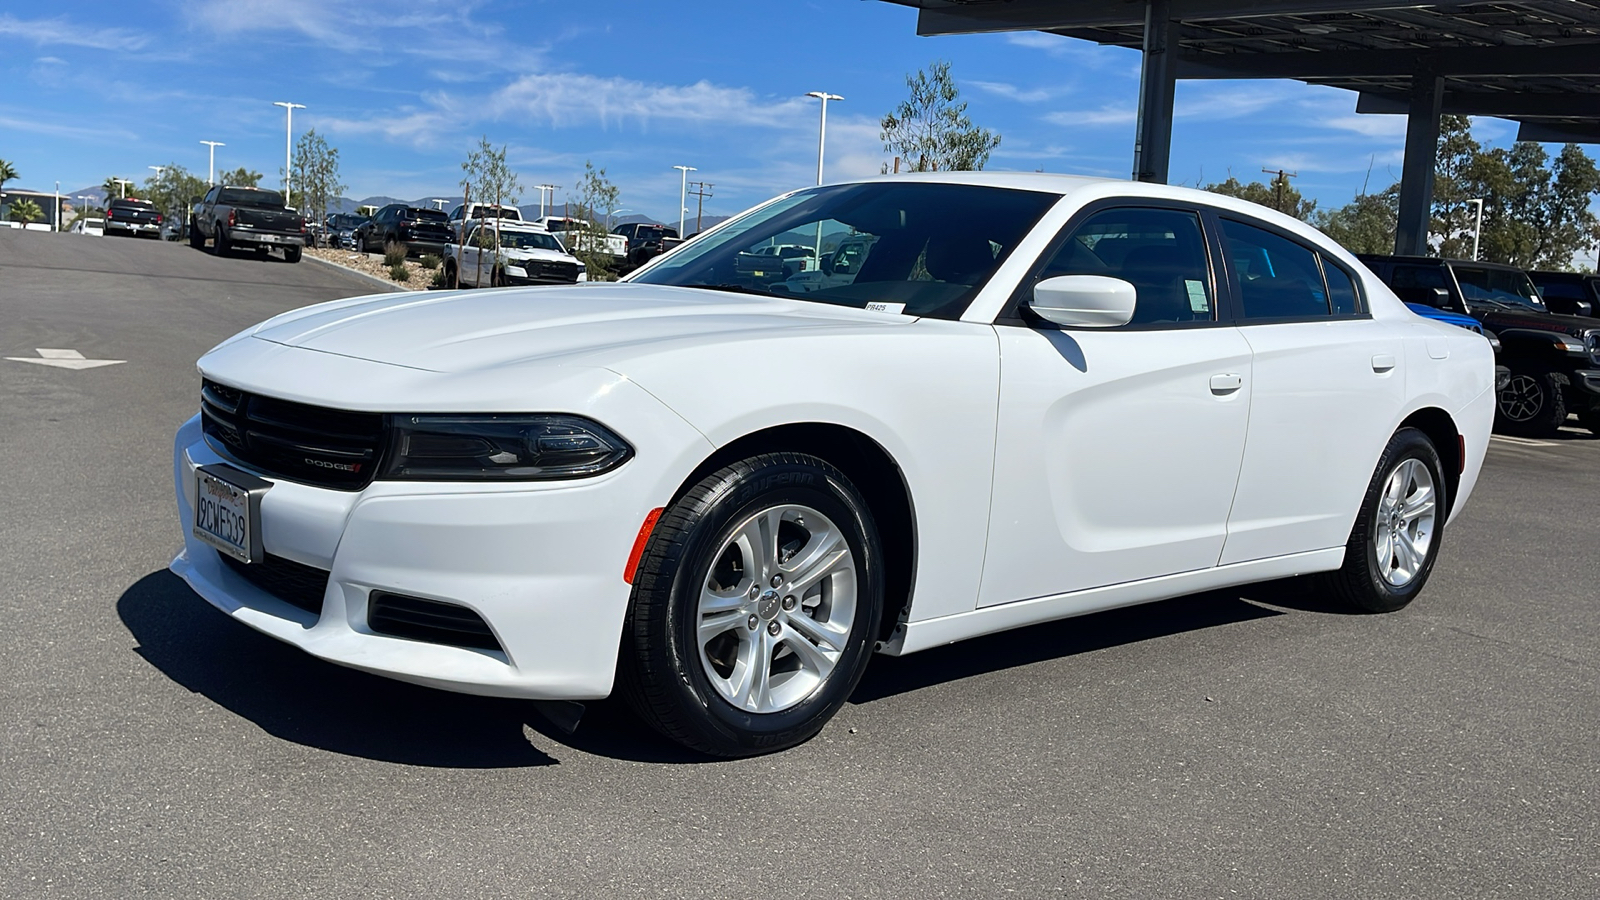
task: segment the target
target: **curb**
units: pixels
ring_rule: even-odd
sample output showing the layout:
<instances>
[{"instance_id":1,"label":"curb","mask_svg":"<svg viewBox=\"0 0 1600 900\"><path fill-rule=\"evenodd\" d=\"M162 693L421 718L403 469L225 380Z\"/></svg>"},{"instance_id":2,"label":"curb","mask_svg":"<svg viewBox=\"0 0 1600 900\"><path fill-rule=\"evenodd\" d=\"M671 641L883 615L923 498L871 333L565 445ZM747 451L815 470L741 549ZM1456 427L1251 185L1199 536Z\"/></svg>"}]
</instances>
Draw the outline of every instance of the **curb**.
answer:
<instances>
[{"instance_id":1,"label":"curb","mask_svg":"<svg viewBox=\"0 0 1600 900\"><path fill-rule=\"evenodd\" d=\"M345 265L328 260L309 254L304 254L302 258L340 269L351 274L374 283L389 292L408 292L408 288L401 287L392 281L387 281Z\"/></svg>"}]
</instances>

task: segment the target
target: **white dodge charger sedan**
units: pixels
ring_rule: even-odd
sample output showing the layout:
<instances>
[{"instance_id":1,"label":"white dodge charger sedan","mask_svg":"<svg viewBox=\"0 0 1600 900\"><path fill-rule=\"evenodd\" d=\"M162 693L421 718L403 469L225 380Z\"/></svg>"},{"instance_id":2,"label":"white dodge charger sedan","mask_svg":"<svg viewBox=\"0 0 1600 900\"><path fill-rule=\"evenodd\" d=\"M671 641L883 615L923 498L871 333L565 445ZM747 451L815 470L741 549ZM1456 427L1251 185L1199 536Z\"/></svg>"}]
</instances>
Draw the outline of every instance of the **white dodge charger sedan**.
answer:
<instances>
[{"instance_id":1,"label":"white dodge charger sedan","mask_svg":"<svg viewBox=\"0 0 1600 900\"><path fill-rule=\"evenodd\" d=\"M171 566L203 598L245 624L335 663L439 688L487 695L581 702L621 691L646 721L674 740L712 755L745 755L791 746L816 734L853 691L872 653L903 654L1002 629L1261 580L1298 576L1366 611L1395 611L1416 597L1480 471L1492 420L1494 359L1482 335L1415 316L1346 251L1305 224L1251 204L1193 190L1059 175L941 173L871 179L796 191L740 215L613 284L357 297L288 312L232 337L200 359L200 410L175 436L174 475L185 546ZM738 263L765 246L819 242L826 284L801 294Z\"/></svg>"}]
</instances>

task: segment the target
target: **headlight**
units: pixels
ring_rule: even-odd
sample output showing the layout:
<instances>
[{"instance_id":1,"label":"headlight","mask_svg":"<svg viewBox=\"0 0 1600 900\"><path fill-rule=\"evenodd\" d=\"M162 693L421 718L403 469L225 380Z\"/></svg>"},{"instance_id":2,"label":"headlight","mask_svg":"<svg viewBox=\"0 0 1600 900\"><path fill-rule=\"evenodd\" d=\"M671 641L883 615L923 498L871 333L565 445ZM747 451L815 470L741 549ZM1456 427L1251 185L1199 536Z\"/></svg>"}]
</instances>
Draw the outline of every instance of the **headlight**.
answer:
<instances>
[{"instance_id":1,"label":"headlight","mask_svg":"<svg viewBox=\"0 0 1600 900\"><path fill-rule=\"evenodd\" d=\"M633 453L632 448L620 437L595 422L577 416L553 415L395 415L390 417L391 447L380 478L398 480L451 481L521 481L569 479L598 475L622 465Z\"/></svg>"}]
</instances>

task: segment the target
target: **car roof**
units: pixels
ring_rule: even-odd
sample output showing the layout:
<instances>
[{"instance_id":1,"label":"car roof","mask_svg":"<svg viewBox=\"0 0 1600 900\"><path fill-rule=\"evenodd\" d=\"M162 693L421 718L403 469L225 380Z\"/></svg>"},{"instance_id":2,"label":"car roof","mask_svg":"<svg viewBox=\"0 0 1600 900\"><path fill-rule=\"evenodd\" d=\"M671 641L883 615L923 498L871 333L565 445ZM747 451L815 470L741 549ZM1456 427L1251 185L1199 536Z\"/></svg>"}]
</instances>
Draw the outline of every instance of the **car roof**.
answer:
<instances>
[{"instance_id":1,"label":"car roof","mask_svg":"<svg viewBox=\"0 0 1600 900\"><path fill-rule=\"evenodd\" d=\"M1488 268L1519 272L1525 271L1512 265L1482 260L1472 260L1411 255L1363 254L1358 254L1358 258L1364 261L1393 262L1412 264L1445 264L1478 268Z\"/></svg>"}]
</instances>

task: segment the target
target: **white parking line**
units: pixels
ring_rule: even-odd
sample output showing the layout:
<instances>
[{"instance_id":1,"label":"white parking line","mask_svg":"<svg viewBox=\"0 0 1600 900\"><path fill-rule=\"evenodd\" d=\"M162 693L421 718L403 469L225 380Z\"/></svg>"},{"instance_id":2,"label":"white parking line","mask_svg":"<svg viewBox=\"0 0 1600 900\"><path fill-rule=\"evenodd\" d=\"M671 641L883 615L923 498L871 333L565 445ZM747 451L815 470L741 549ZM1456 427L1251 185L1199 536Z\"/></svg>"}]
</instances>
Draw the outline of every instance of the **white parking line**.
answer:
<instances>
[{"instance_id":1,"label":"white parking line","mask_svg":"<svg viewBox=\"0 0 1600 900\"><path fill-rule=\"evenodd\" d=\"M68 349L58 349L36 348L39 358L5 357L8 360L75 370L81 370L126 363L126 360L97 359L86 359L79 351Z\"/></svg>"},{"instance_id":2,"label":"white parking line","mask_svg":"<svg viewBox=\"0 0 1600 900\"><path fill-rule=\"evenodd\" d=\"M1525 446L1535 446L1539 447L1554 446L1554 442L1495 434L1491 434L1490 439L1494 441Z\"/></svg>"}]
</instances>

